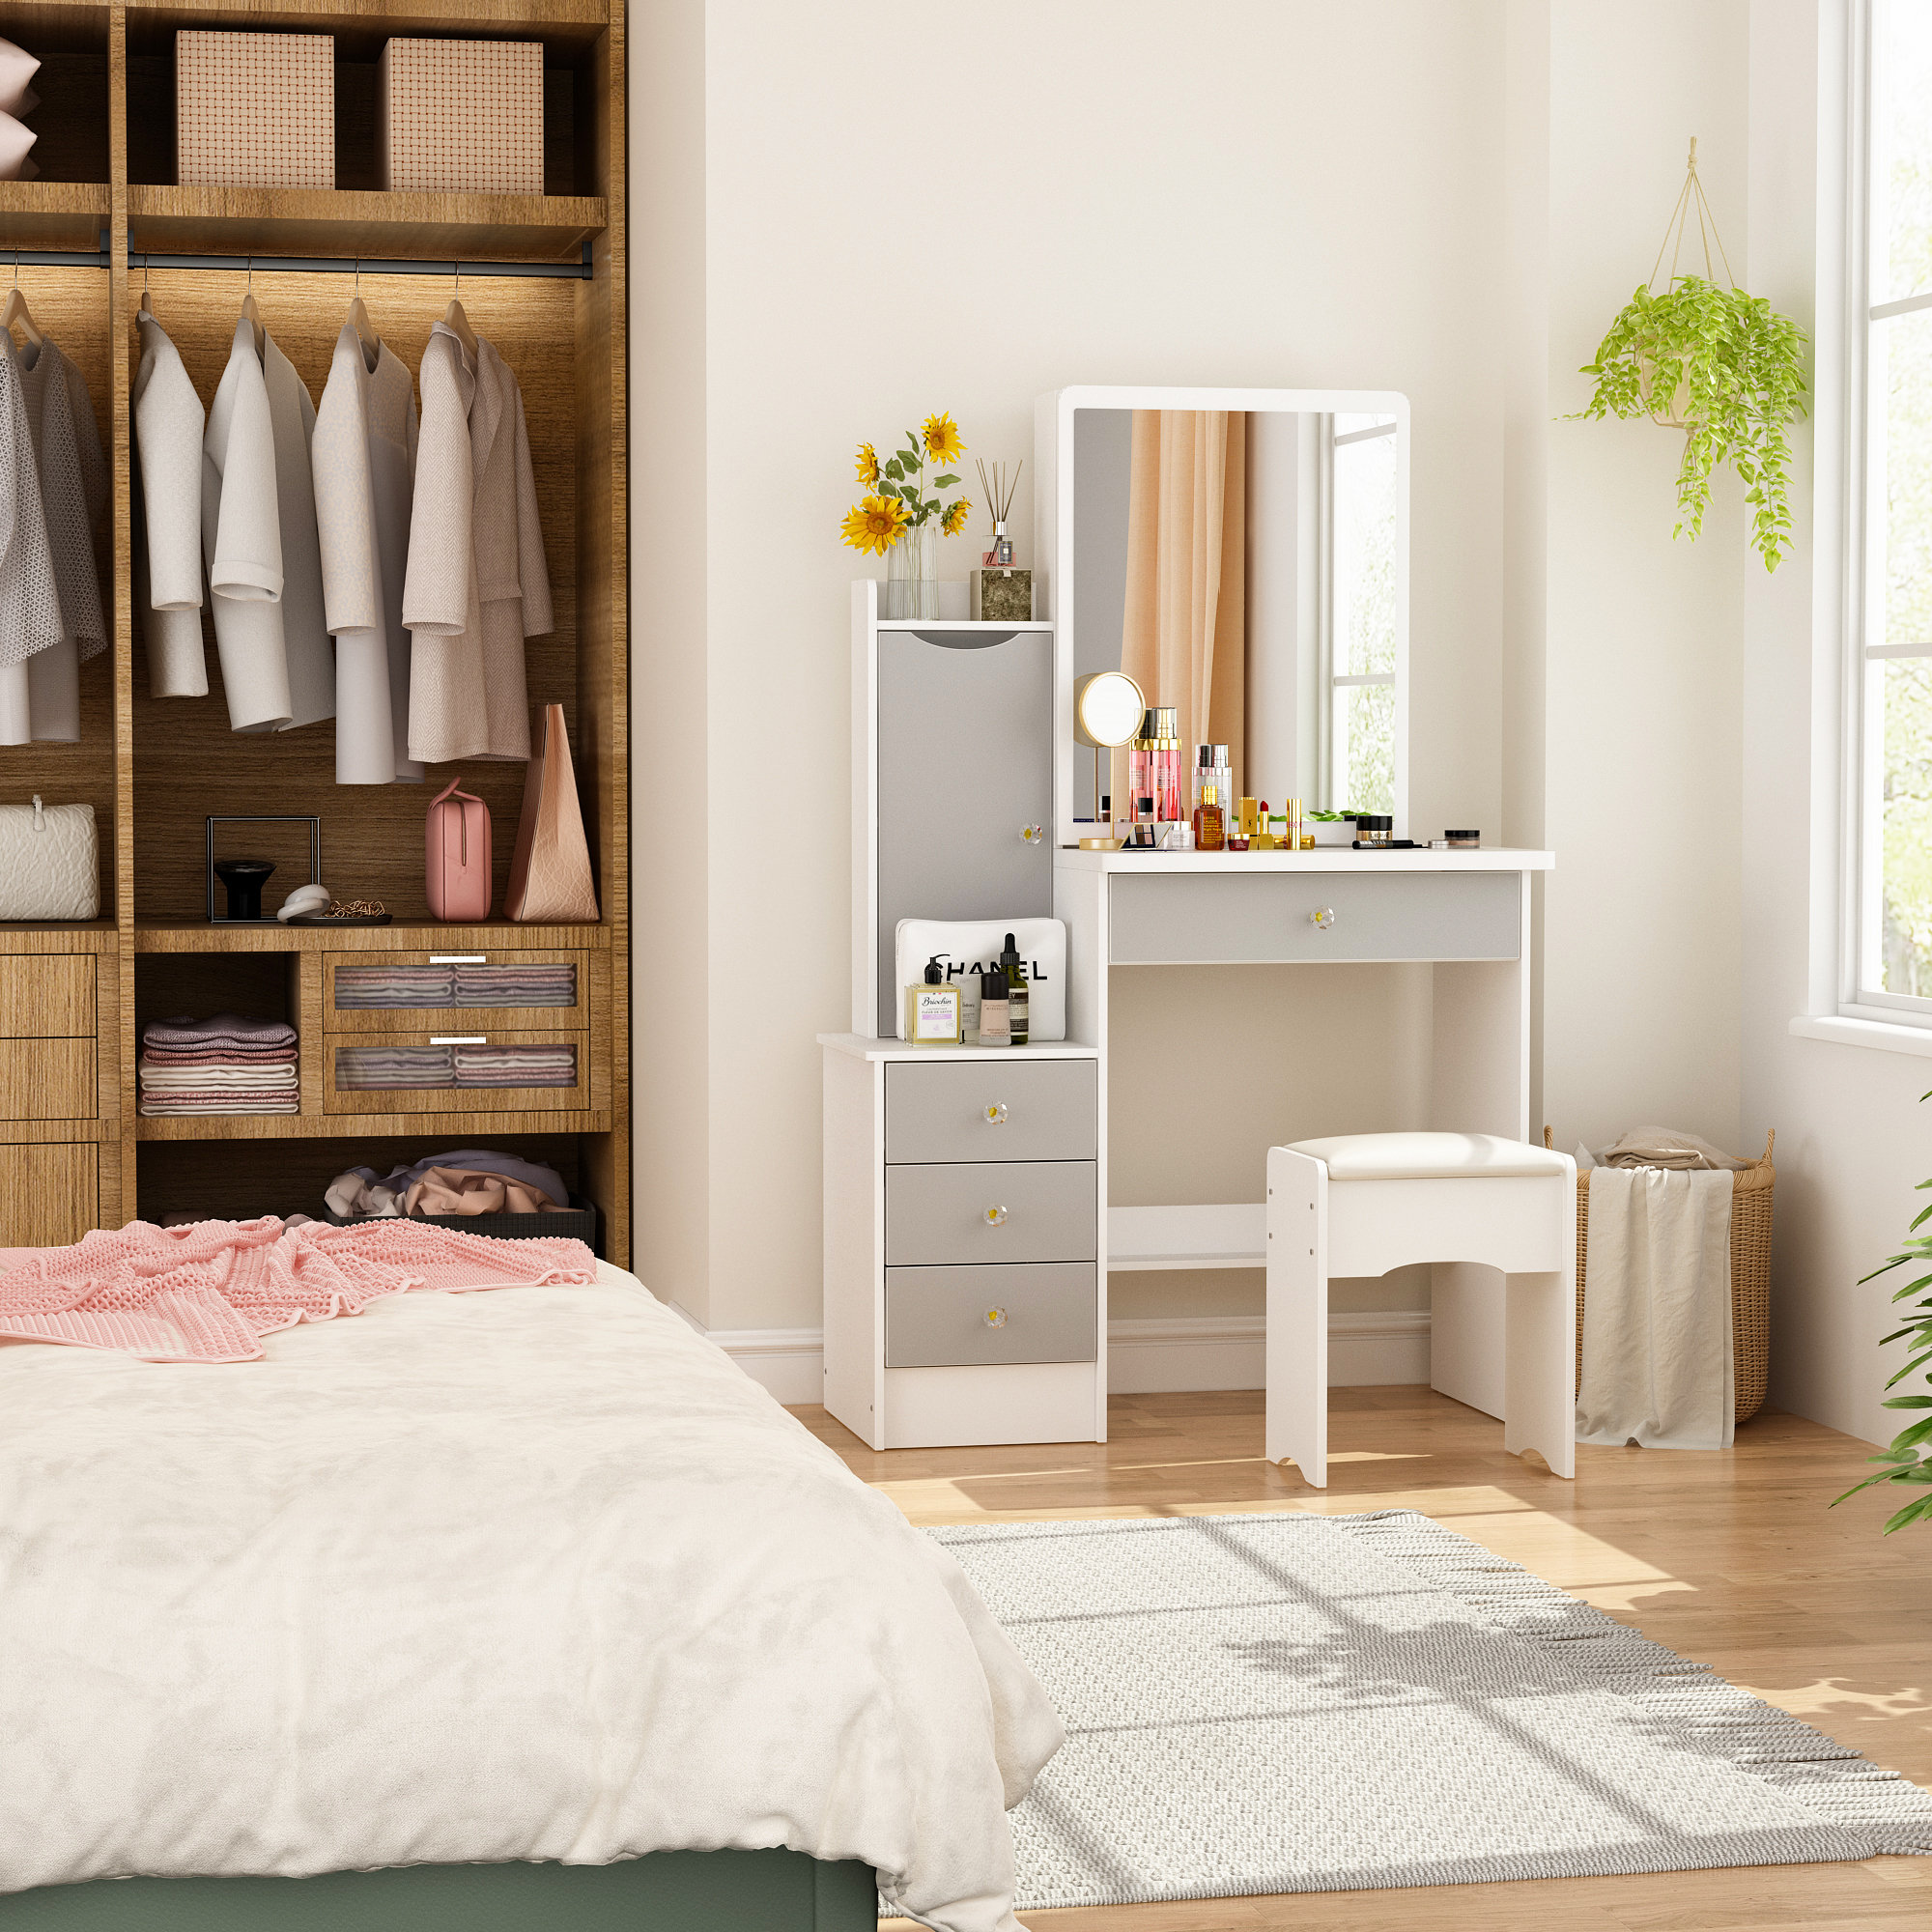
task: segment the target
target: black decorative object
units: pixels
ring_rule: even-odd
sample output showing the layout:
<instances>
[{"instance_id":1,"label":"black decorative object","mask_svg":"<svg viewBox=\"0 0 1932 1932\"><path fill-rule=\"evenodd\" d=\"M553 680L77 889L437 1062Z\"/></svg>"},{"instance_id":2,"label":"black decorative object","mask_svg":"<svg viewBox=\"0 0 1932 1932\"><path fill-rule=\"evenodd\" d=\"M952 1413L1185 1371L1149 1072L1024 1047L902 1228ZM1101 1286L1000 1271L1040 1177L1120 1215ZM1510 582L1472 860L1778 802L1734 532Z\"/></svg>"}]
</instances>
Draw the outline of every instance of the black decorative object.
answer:
<instances>
[{"instance_id":1,"label":"black decorative object","mask_svg":"<svg viewBox=\"0 0 1932 1932\"><path fill-rule=\"evenodd\" d=\"M322 883L321 824L320 815L209 815L206 821L207 877L207 915L211 923L277 923L273 914L264 915L261 908L261 885L277 867L275 863L257 859L215 860L215 829L217 825L300 825L308 827L309 860L309 883ZM216 914L216 876L227 884L227 914Z\"/></svg>"},{"instance_id":2,"label":"black decorative object","mask_svg":"<svg viewBox=\"0 0 1932 1932\"><path fill-rule=\"evenodd\" d=\"M223 882L227 892L227 921L235 923L256 923L262 920L262 893L264 885L277 868L272 862L249 859L214 861L213 869Z\"/></svg>"}]
</instances>

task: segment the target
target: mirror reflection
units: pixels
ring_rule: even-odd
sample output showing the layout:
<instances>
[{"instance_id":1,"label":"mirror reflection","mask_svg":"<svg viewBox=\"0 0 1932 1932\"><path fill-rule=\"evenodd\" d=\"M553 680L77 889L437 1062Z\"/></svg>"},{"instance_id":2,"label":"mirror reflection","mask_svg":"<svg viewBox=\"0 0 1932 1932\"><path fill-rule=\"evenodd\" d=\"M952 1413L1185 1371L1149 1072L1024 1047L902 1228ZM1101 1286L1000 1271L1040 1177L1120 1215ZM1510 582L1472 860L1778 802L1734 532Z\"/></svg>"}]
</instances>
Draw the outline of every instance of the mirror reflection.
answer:
<instances>
[{"instance_id":1,"label":"mirror reflection","mask_svg":"<svg viewBox=\"0 0 1932 1932\"><path fill-rule=\"evenodd\" d=\"M1172 710L1184 772L1203 745L1226 748L1235 794L1324 810L1397 810L1402 455L1396 417L1364 413L1080 408L1073 412L1073 676L1122 670L1139 686L1150 708ZM1118 820L1130 816L1129 751L1088 751ZM1084 767L1076 765L1075 813L1093 814Z\"/></svg>"}]
</instances>

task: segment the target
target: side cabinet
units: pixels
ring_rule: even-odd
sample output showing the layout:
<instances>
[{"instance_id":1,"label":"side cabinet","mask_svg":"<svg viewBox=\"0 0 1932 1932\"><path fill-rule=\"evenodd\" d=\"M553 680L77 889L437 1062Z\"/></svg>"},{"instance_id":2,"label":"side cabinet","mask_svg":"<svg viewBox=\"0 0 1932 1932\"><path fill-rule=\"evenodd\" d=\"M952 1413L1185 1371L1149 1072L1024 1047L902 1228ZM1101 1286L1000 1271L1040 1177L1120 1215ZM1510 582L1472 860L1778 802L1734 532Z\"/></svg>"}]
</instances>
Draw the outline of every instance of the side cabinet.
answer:
<instances>
[{"instance_id":1,"label":"side cabinet","mask_svg":"<svg viewBox=\"0 0 1932 1932\"><path fill-rule=\"evenodd\" d=\"M935 1051L847 1036L825 1043L825 1404L873 1449L1104 1439L1100 1357L1105 1329L1100 1253L1098 1063L1085 1048Z\"/></svg>"}]
</instances>

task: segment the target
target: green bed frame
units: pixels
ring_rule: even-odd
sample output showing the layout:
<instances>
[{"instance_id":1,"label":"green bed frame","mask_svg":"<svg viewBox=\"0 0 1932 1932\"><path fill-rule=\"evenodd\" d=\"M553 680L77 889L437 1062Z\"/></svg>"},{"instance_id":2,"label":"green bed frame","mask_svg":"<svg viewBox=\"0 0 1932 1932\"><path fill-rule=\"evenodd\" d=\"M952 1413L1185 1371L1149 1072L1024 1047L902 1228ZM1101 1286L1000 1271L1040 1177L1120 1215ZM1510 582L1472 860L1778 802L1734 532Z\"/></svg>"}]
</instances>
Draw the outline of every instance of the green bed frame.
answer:
<instances>
[{"instance_id":1,"label":"green bed frame","mask_svg":"<svg viewBox=\"0 0 1932 1932\"><path fill-rule=\"evenodd\" d=\"M99 1880L0 1895L0 1932L876 1932L875 1872L861 1861L823 1862L792 1850L668 1851L600 1866L542 1863L432 1864L296 1878L237 1876Z\"/></svg>"}]
</instances>

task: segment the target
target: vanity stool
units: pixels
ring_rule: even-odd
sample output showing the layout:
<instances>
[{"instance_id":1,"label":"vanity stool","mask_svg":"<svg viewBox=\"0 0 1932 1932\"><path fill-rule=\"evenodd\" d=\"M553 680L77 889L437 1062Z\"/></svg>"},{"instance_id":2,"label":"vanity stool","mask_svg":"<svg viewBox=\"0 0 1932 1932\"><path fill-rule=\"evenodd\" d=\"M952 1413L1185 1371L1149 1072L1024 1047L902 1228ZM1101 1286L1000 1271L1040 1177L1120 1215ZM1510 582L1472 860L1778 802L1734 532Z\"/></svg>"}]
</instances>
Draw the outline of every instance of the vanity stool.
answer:
<instances>
[{"instance_id":1,"label":"vanity stool","mask_svg":"<svg viewBox=\"0 0 1932 1932\"><path fill-rule=\"evenodd\" d=\"M1270 1149L1267 1158L1265 1456L1273 1463L1292 1458L1311 1486L1326 1488L1328 1283L1331 1277L1378 1276L1414 1263L1475 1262L1504 1271L1503 1426L1506 1451L1536 1449L1557 1476L1575 1476L1576 1256L1577 1191L1572 1156L1488 1135L1402 1132L1329 1137Z\"/></svg>"}]
</instances>

